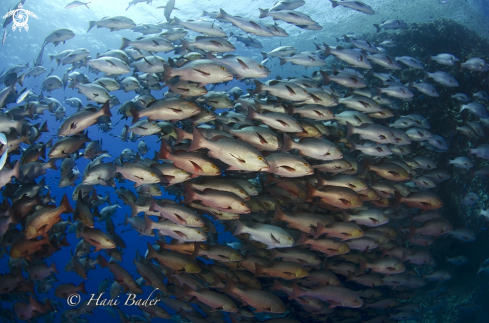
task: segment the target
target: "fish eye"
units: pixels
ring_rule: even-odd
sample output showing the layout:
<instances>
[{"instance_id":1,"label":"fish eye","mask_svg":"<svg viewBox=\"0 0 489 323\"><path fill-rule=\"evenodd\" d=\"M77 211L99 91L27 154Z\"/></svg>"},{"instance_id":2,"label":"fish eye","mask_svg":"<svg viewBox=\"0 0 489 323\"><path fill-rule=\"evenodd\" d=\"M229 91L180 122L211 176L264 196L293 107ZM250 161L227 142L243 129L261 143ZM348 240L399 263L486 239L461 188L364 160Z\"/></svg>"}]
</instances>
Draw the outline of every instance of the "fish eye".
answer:
<instances>
[{"instance_id":1,"label":"fish eye","mask_svg":"<svg viewBox=\"0 0 489 323\"><path fill-rule=\"evenodd\" d=\"M304 93L307 93L307 91L303 90Z\"/></svg>"},{"instance_id":2,"label":"fish eye","mask_svg":"<svg viewBox=\"0 0 489 323\"><path fill-rule=\"evenodd\" d=\"M221 70L226 71L226 68L222 67L221 66Z\"/></svg>"},{"instance_id":3,"label":"fish eye","mask_svg":"<svg viewBox=\"0 0 489 323\"><path fill-rule=\"evenodd\" d=\"M197 231L197 234L201 234L201 232L199 231Z\"/></svg>"},{"instance_id":4,"label":"fish eye","mask_svg":"<svg viewBox=\"0 0 489 323\"><path fill-rule=\"evenodd\" d=\"M195 221L200 221L199 218L195 217Z\"/></svg>"},{"instance_id":5,"label":"fish eye","mask_svg":"<svg viewBox=\"0 0 489 323\"><path fill-rule=\"evenodd\" d=\"M153 173L151 173L151 176L154 177L156 175Z\"/></svg>"},{"instance_id":6,"label":"fish eye","mask_svg":"<svg viewBox=\"0 0 489 323\"><path fill-rule=\"evenodd\" d=\"M259 155L258 160L262 160L264 159L260 156Z\"/></svg>"},{"instance_id":7,"label":"fish eye","mask_svg":"<svg viewBox=\"0 0 489 323\"><path fill-rule=\"evenodd\" d=\"M212 168L217 168L217 166L216 165L212 165Z\"/></svg>"},{"instance_id":8,"label":"fish eye","mask_svg":"<svg viewBox=\"0 0 489 323\"><path fill-rule=\"evenodd\" d=\"M296 122L296 125L299 125L299 122Z\"/></svg>"},{"instance_id":9,"label":"fish eye","mask_svg":"<svg viewBox=\"0 0 489 323\"><path fill-rule=\"evenodd\" d=\"M241 202L241 205L244 206L245 206L245 203Z\"/></svg>"},{"instance_id":10,"label":"fish eye","mask_svg":"<svg viewBox=\"0 0 489 323\"><path fill-rule=\"evenodd\" d=\"M190 103L188 104L192 106L196 104L192 102L190 102Z\"/></svg>"},{"instance_id":11,"label":"fish eye","mask_svg":"<svg viewBox=\"0 0 489 323\"><path fill-rule=\"evenodd\" d=\"M309 167L308 163L304 163L303 165L307 167L308 165Z\"/></svg>"},{"instance_id":12,"label":"fish eye","mask_svg":"<svg viewBox=\"0 0 489 323\"><path fill-rule=\"evenodd\" d=\"M340 151L337 147L336 150L338 153Z\"/></svg>"},{"instance_id":13,"label":"fish eye","mask_svg":"<svg viewBox=\"0 0 489 323\"><path fill-rule=\"evenodd\" d=\"M263 66L262 65L258 65L259 68L263 68Z\"/></svg>"}]
</instances>

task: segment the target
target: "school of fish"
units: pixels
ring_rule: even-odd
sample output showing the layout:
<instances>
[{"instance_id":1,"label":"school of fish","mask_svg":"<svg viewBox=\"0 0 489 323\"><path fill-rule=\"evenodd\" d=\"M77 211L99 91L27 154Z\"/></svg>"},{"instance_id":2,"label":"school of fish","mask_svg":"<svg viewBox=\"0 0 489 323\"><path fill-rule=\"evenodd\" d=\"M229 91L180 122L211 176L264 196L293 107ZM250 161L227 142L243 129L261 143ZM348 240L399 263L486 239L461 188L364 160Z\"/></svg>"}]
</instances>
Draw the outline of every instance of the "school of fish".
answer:
<instances>
[{"instance_id":1,"label":"school of fish","mask_svg":"<svg viewBox=\"0 0 489 323\"><path fill-rule=\"evenodd\" d=\"M256 322L258 318L270 323L325 322L390 322L421 319L420 304L409 302L419 291L430 292L437 283L452 279L450 270L438 269L428 248L446 234L462 243L477 239L472 229L455 228L443 215L443 201L434 191L451 177L450 170L438 169L433 159L413 150L442 154L451 148L444 138L430 131L430 122L420 114L402 114L399 107L415 96L449 96L460 104L460 114L471 114L466 124L455 129L466 136L483 136L489 124L489 113L486 107L489 96L483 89L472 95L456 93L457 78L445 71L459 66L459 73L472 73L475 77L489 70L489 65L480 57L455 57L448 53L431 53L431 57L390 56L389 48L397 45L389 40L377 45L353 35L337 35L342 47L317 42L315 51L301 51L291 46L267 48L266 37L288 37L282 22L320 34L322 26L300 10L304 0L282 0L245 18L227 8L206 12L195 20L179 20L174 0L157 8L164 20L159 24L136 23L129 18L132 5L152 4L151 0L132 0L127 8L128 16L107 17L89 22L87 32L96 27L116 31L128 29L143 36L121 39L121 46L98 55L88 49L69 47L74 31L60 28L47 35L32 68L28 64L12 66L2 72L0 96L0 178L3 200L0 209L0 252L9 259L9 270L0 276L0 298L12 306L0 310L5 321L31 321L94 322L87 314L105 309L119 322L150 322L154 317L180 322ZM157 303L139 305L141 315L127 315L123 306L107 306L99 310L89 295L103 293L108 300L128 292L138 296L153 290ZM482 144L448 162L453 167L470 170L476 160L489 160L489 144ZM271 79L270 61L304 66L304 77ZM358 0L330 0L333 10L355 10L359 14L375 15L374 9ZM55 201L43 179L48 169L59 174L59 188L75 188ZM75 272L80 278L98 280L99 290L86 290L85 285L56 279L60 270ZM49 58L65 76L46 75L44 48L62 44L68 48ZM106 149L114 142L138 142L138 152L126 149L113 158ZM407 28L408 23L393 18L371 27L374 32ZM46 113L54 114L58 124L49 141L40 142L41 134L51 132L42 117ZM78 89L79 95L60 102L48 94L68 88ZM32 89L19 89L27 78L43 77L41 91L34 93ZM403 69L417 70L424 81L396 78L396 72ZM50 256L64 248L71 249L71 259L54 263ZM129 251L141 245L130 268L120 263ZM122 233L129 228L141 234L140 241L124 240ZM107 186L119 196L117 202L96 193ZM72 308L65 303L72 294L82 294L83 302ZM87 129L107 133L103 141L91 141ZM134 100L120 103L115 91L134 93ZM72 1L65 9L84 10L90 2ZM463 254L446 260L455 267L469 261ZM473 176L489 178L489 165L473 171ZM461 202L469 206L479 198L477 193L468 193ZM219 243L219 234L230 231L236 240ZM159 147L148 147L145 136L158 136ZM233 80L241 81L241 87L215 89ZM113 132L115 122L125 123L121 135ZM91 160L85 169L78 170L77 159ZM478 272L489 273L489 259L483 262ZM131 207L131 215L118 211L122 203ZM67 235L77 235L77 246L68 244ZM262 63L252 58L252 53L264 56ZM245 44L244 55L232 54ZM489 221L489 209L479 213ZM161 198L164 191L175 198ZM263 23L270 16L275 24ZM54 299L45 297L54 290ZM154 157L146 157L152 149Z\"/></svg>"}]
</instances>

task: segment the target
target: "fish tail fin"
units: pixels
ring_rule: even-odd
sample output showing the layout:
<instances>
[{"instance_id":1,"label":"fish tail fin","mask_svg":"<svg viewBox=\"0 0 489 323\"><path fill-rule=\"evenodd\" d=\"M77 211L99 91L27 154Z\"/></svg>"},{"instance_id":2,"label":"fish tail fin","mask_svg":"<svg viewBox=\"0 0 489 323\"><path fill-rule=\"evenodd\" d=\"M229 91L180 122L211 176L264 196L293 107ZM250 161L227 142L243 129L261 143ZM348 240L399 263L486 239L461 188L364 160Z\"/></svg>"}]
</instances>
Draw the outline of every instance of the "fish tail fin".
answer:
<instances>
[{"instance_id":1,"label":"fish tail fin","mask_svg":"<svg viewBox=\"0 0 489 323\"><path fill-rule=\"evenodd\" d=\"M287 63L286 58L282 57L279 57L280 62L279 65L281 66Z\"/></svg>"},{"instance_id":2,"label":"fish tail fin","mask_svg":"<svg viewBox=\"0 0 489 323\"><path fill-rule=\"evenodd\" d=\"M252 120L256 118L258 114L251 106L249 107L248 108L248 114L246 120L249 121L247 120Z\"/></svg>"},{"instance_id":3,"label":"fish tail fin","mask_svg":"<svg viewBox=\"0 0 489 323\"><path fill-rule=\"evenodd\" d=\"M58 170L58 168L55 163L56 161L56 159L50 159L50 161L49 159L47 163L46 161L45 167L53 170Z\"/></svg>"},{"instance_id":4,"label":"fish tail fin","mask_svg":"<svg viewBox=\"0 0 489 323\"><path fill-rule=\"evenodd\" d=\"M130 201L128 201L128 205L130 206L131 210L131 217L133 217L138 214L137 207L138 206L134 203Z\"/></svg>"},{"instance_id":5,"label":"fish tail fin","mask_svg":"<svg viewBox=\"0 0 489 323\"><path fill-rule=\"evenodd\" d=\"M295 110L295 106L294 104L290 104L285 102L283 104L285 112L286 113L291 116L296 113Z\"/></svg>"},{"instance_id":6,"label":"fish tail fin","mask_svg":"<svg viewBox=\"0 0 489 323\"><path fill-rule=\"evenodd\" d=\"M263 83L262 83L259 81L255 79L254 84L255 82L255 91L254 89L253 94L257 94L263 91Z\"/></svg>"},{"instance_id":7,"label":"fish tail fin","mask_svg":"<svg viewBox=\"0 0 489 323\"><path fill-rule=\"evenodd\" d=\"M102 107L100 111L101 111L102 115L109 117L112 117L112 114L110 110L110 100L107 100Z\"/></svg>"},{"instance_id":8,"label":"fish tail fin","mask_svg":"<svg viewBox=\"0 0 489 323\"><path fill-rule=\"evenodd\" d=\"M358 149L358 146L355 142L351 141L350 142L350 152L352 152Z\"/></svg>"},{"instance_id":9,"label":"fish tail fin","mask_svg":"<svg viewBox=\"0 0 489 323\"><path fill-rule=\"evenodd\" d=\"M188 48L190 45L191 44L187 41L183 40L181 40L181 49L184 50L188 49Z\"/></svg>"},{"instance_id":10,"label":"fish tail fin","mask_svg":"<svg viewBox=\"0 0 489 323\"><path fill-rule=\"evenodd\" d=\"M153 198L151 198L150 207L149 206L149 211L156 212L154 211L158 211L157 205L155 199Z\"/></svg>"},{"instance_id":11,"label":"fish tail fin","mask_svg":"<svg viewBox=\"0 0 489 323\"><path fill-rule=\"evenodd\" d=\"M74 211L69 203L69 201L66 194L64 194L62 199L60 207L65 211L61 213L73 213Z\"/></svg>"},{"instance_id":12,"label":"fish tail fin","mask_svg":"<svg viewBox=\"0 0 489 323\"><path fill-rule=\"evenodd\" d=\"M170 159L171 155L171 148L167 142L163 140L161 142L160 148L160 152L158 158L161 159Z\"/></svg>"},{"instance_id":13,"label":"fish tail fin","mask_svg":"<svg viewBox=\"0 0 489 323\"><path fill-rule=\"evenodd\" d=\"M359 271L360 273L364 273L366 271L367 267L367 261L364 259L359 259Z\"/></svg>"},{"instance_id":14,"label":"fish tail fin","mask_svg":"<svg viewBox=\"0 0 489 323\"><path fill-rule=\"evenodd\" d=\"M144 218L145 222L145 226L144 230L145 232L153 229L154 227L154 221L152 221L149 217L145 215Z\"/></svg>"},{"instance_id":15,"label":"fish tail fin","mask_svg":"<svg viewBox=\"0 0 489 323\"><path fill-rule=\"evenodd\" d=\"M296 242L296 246L303 245L304 245L308 238L307 234L303 232L302 232L300 237L298 241Z\"/></svg>"},{"instance_id":16,"label":"fish tail fin","mask_svg":"<svg viewBox=\"0 0 489 323\"><path fill-rule=\"evenodd\" d=\"M97 257L98 263L101 267L102 268L108 267L109 266L109 262L101 255L99 254Z\"/></svg>"},{"instance_id":17,"label":"fish tail fin","mask_svg":"<svg viewBox=\"0 0 489 323\"><path fill-rule=\"evenodd\" d=\"M218 129L223 131L229 134L231 134L232 129L228 126L223 124L216 124L216 128L218 128Z\"/></svg>"},{"instance_id":18,"label":"fish tail fin","mask_svg":"<svg viewBox=\"0 0 489 323\"><path fill-rule=\"evenodd\" d=\"M11 178L12 176L18 179L20 179L20 160L17 160L16 165L12 168L10 176Z\"/></svg>"},{"instance_id":19,"label":"fish tail fin","mask_svg":"<svg viewBox=\"0 0 489 323\"><path fill-rule=\"evenodd\" d=\"M380 28L379 24L373 24L373 25L376 29L377 34L379 31L380 33L381 28Z\"/></svg>"},{"instance_id":20,"label":"fish tail fin","mask_svg":"<svg viewBox=\"0 0 489 323\"><path fill-rule=\"evenodd\" d=\"M25 73L23 74L17 78L17 83L21 86L23 86L23 83L26 76Z\"/></svg>"},{"instance_id":21,"label":"fish tail fin","mask_svg":"<svg viewBox=\"0 0 489 323\"><path fill-rule=\"evenodd\" d=\"M88 4L92 2L88 2L88 3L83 4L89 9L90 9L88 5Z\"/></svg>"},{"instance_id":22,"label":"fish tail fin","mask_svg":"<svg viewBox=\"0 0 489 323\"><path fill-rule=\"evenodd\" d=\"M313 230L314 230L314 240L315 239L319 238L324 232L325 234L325 227L321 222L317 222L316 230L315 230L312 227L311 229L311 233L313 233Z\"/></svg>"},{"instance_id":23,"label":"fish tail fin","mask_svg":"<svg viewBox=\"0 0 489 323\"><path fill-rule=\"evenodd\" d=\"M147 244L148 250L146 257L146 259L151 259L156 257L156 252L153 246L148 242Z\"/></svg>"},{"instance_id":24,"label":"fish tail fin","mask_svg":"<svg viewBox=\"0 0 489 323\"><path fill-rule=\"evenodd\" d=\"M54 272L57 274L59 274L59 272L56 267L56 263L54 261L51 266L49 268Z\"/></svg>"},{"instance_id":25,"label":"fish tail fin","mask_svg":"<svg viewBox=\"0 0 489 323\"><path fill-rule=\"evenodd\" d=\"M34 299L32 295L30 295L29 304L34 310L41 312L43 311L43 309L41 305L38 301Z\"/></svg>"},{"instance_id":26,"label":"fish tail fin","mask_svg":"<svg viewBox=\"0 0 489 323\"><path fill-rule=\"evenodd\" d=\"M77 291L83 292L81 293L87 294L85 286L85 281L84 281L80 283L77 289L79 290Z\"/></svg>"},{"instance_id":27,"label":"fish tail fin","mask_svg":"<svg viewBox=\"0 0 489 323\"><path fill-rule=\"evenodd\" d=\"M165 63L163 63L164 69L164 75L162 81L163 82L165 82L171 79L172 78L172 74L173 68L169 65Z\"/></svg>"},{"instance_id":28,"label":"fish tail fin","mask_svg":"<svg viewBox=\"0 0 489 323\"><path fill-rule=\"evenodd\" d=\"M125 214L124 225L125 227L128 223L129 225L129 218L127 214Z\"/></svg>"},{"instance_id":29,"label":"fish tail fin","mask_svg":"<svg viewBox=\"0 0 489 323\"><path fill-rule=\"evenodd\" d=\"M132 120L131 124L133 124L138 121L139 121L140 117L139 110L135 108L131 108L130 111L130 112L132 116Z\"/></svg>"},{"instance_id":30,"label":"fish tail fin","mask_svg":"<svg viewBox=\"0 0 489 323\"><path fill-rule=\"evenodd\" d=\"M186 139L190 139L189 136L190 134L184 130L177 127L175 127L175 131L177 134L177 141L176 139L175 144L179 144L180 143Z\"/></svg>"},{"instance_id":31,"label":"fish tail fin","mask_svg":"<svg viewBox=\"0 0 489 323\"><path fill-rule=\"evenodd\" d=\"M215 17L218 18L226 18L227 15L228 17L228 14L222 9L221 8L219 14Z\"/></svg>"},{"instance_id":32,"label":"fish tail fin","mask_svg":"<svg viewBox=\"0 0 489 323\"><path fill-rule=\"evenodd\" d=\"M355 128L348 122L346 122L347 128L347 132L346 136L347 138L353 135L354 133L355 135Z\"/></svg>"},{"instance_id":33,"label":"fish tail fin","mask_svg":"<svg viewBox=\"0 0 489 323\"><path fill-rule=\"evenodd\" d=\"M307 195L305 199L306 200L311 200L316 196L318 191L317 190L313 185L308 182L306 183L307 189Z\"/></svg>"},{"instance_id":34,"label":"fish tail fin","mask_svg":"<svg viewBox=\"0 0 489 323\"><path fill-rule=\"evenodd\" d=\"M219 291L225 293L229 294L232 294L237 288L236 284L234 283L232 279L228 279L230 280L226 280L226 286Z\"/></svg>"},{"instance_id":35,"label":"fish tail fin","mask_svg":"<svg viewBox=\"0 0 489 323\"><path fill-rule=\"evenodd\" d=\"M206 146L207 139L203 136L197 128L194 128L193 131L193 139L190 146L188 150L188 152L191 152L197 150L201 148L205 148Z\"/></svg>"},{"instance_id":36,"label":"fish tail fin","mask_svg":"<svg viewBox=\"0 0 489 323\"><path fill-rule=\"evenodd\" d=\"M122 50L128 47L131 41L131 40L128 39L124 37L122 37L122 43L120 49L121 50Z\"/></svg>"},{"instance_id":37,"label":"fish tail fin","mask_svg":"<svg viewBox=\"0 0 489 323\"><path fill-rule=\"evenodd\" d=\"M235 230L233 234L234 236L244 233L245 227L245 226L241 221L237 220L236 221L236 226Z\"/></svg>"},{"instance_id":38,"label":"fish tail fin","mask_svg":"<svg viewBox=\"0 0 489 323\"><path fill-rule=\"evenodd\" d=\"M402 202L403 197L397 190L393 193L395 193L395 199L393 207L395 207L401 204Z\"/></svg>"},{"instance_id":39,"label":"fish tail fin","mask_svg":"<svg viewBox=\"0 0 489 323\"><path fill-rule=\"evenodd\" d=\"M259 16L260 19L263 18L267 17L269 13L269 9L265 9L259 8L260 15Z\"/></svg>"},{"instance_id":40,"label":"fish tail fin","mask_svg":"<svg viewBox=\"0 0 489 323\"><path fill-rule=\"evenodd\" d=\"M459 72L461 72L464 67L460 61L455 61L454 64L456 66L459 68Z\"/></svg>"},{"instance_id":41,"label":"fish tail fin","mask_svg":"<svg viewBox=\"0 0 489 323\"><path fill-rule=\"evenodd\" d=\"M429 77L429 73L427 71L423 70L423 76L424 74L423 80L426 81Z\"/></svg>"},{"instance_id":42,"label":"fish tail fin","mask_svg":"<svg viewBox=\"0 0 489 323\"><path fill-rule=\"evenodd\" d=\"M304 292L299 286L300 285L294 284L293 288L293 292L290 294L288 299L291 300L298 298L302 296L303 296Z\"/></svg>"},{"instance_id":43,"label":"fish tail fin","mask_svg":"<svg viewBox=\"0 0 489 323\"><path fill-rule=\"evenodd\" d=\"M185 186L185 191L186 195L183 202L185 204L189 203L197 199L198 197L198 193L193 190L192 190L190 186Z\"/></svg>"},{"instance_id":44,"label":"fish tail fin","mask_svg":"<svg viewBox=\"0 0 489 323\"><path fill-rule=\"evenodd\" d=\"M342 212L343 220L343 222L350 222L351 218L351 215L345 212Z\"/></svg>"},{"instance_id":45,"label":"fish tail fin","mask_svg":"<svg viewBox=\"0 0 489 323\"><path fill-rule=\"evenodd\" d=\"M39 127L38 131L39 129L39 133L40 132L48 133L49 131L48 124L47 126L47 121L46 121Z\"/></svg>"},{"instance_id":46,"label":"fish tail fin","mask_svg":"<svg viewBox=\"0 0 489 323\"><path fill-rule=\"evenodd\" d=\"M291 137L285 133L283 133L283 146L281 150L283 152L287 152L293 149L294 143L295 143Z\"/></svg>"},{"instance_id":47,"label":"fish tail fin","mask_svg":"<svg viewBox=\"0 0 489 323\"><path fill-rule=\"evenodd\" d=\"M321 70L320 72L322 77L323 77L323 83L324 85L328 85L331 81L329 74L328 74L325 72Z\"/></svg>"},{"instance_id":48,"label":"fish tail fin","mask_svg":"<svg viewBox=\"0 0 489 323\"><path fill-rule=\"evenodd\" d=\"M261 52L261 53L263 60L267 59L268 57L267 53L265 52Z\"/></svg>"},{"instance_id":49,"label":"fish tail fin","mask_svg":"<svg viewBox=\"0 0 489 323\"><path fill-rule=\"evenodd\" d=\"M325 46L324 52L325 56L327 56L331 55L331 49L327 44L323 43L324 48Z\"/></svg>"},{"instance_id":50,"label":"fish tail fin","mask_svg":"<svg viewBox=\"0 0 489 323\"><path fill-rule=\"evenodd\" d=\"M272 223L281 222L279 221L284 221L286 217L285 212L282 210L278 204L276 204L275 207L275 215L271 222Z\"/></svg>"},{"instance_id":51,"label":"fish tail fin","mask_svg":"<svg viewBox=\"0 0 489 323\"><path fill-rule=\"evenodd\" d=\"M87 34L97 23L97 21L89 21L89 27L87 31Z\"/></svg>"}]
</instances>

